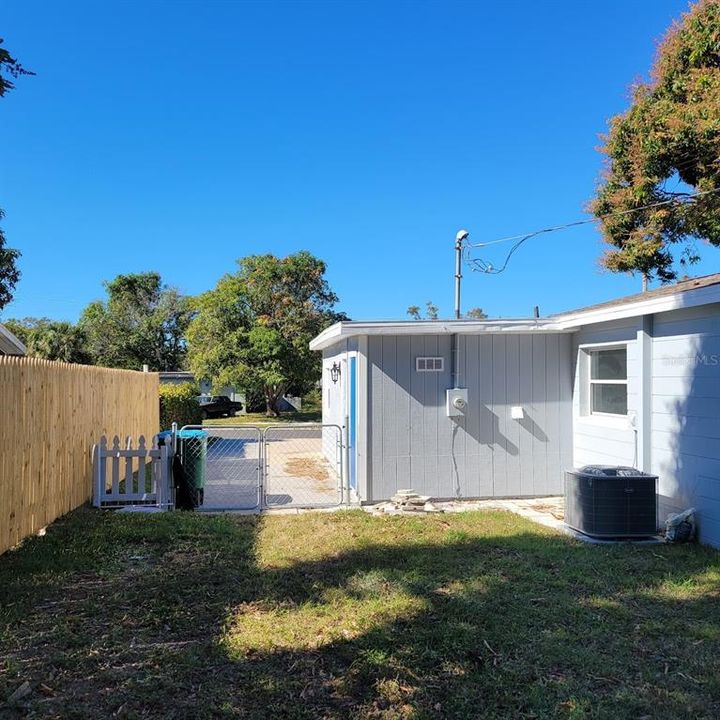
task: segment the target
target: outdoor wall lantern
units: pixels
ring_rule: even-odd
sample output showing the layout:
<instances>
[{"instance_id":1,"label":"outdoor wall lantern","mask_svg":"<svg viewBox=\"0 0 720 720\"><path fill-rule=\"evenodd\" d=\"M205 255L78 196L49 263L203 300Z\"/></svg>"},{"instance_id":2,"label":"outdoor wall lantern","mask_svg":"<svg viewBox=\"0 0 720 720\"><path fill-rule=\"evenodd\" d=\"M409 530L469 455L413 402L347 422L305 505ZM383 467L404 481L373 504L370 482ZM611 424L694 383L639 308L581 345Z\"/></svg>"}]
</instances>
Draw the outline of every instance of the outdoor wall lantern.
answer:
<instances>
[{"instance_id":1,"label":"outdoor wall lantern","mask_svg":"<svg viewBox=\"0 0 720 720\"><path fill-rule=\"evenodd\" d=\"M340 365L335 361L330 369L330 374L333 384L337 383L340 377L341 370Z\"/></svg>"}]
</instances>

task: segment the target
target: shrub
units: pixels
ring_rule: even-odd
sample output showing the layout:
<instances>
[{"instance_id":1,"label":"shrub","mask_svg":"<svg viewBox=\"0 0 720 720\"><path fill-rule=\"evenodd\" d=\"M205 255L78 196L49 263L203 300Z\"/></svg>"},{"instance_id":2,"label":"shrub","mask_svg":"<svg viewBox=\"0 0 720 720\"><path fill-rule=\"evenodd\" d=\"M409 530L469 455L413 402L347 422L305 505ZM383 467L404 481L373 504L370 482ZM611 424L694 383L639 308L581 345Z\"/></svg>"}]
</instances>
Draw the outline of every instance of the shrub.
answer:
<instances>
[{"instance_id":1,"label":"shrub","mask_svg":"<svg viewBox=\"0 0 720 720\"><path fill-rule=\"evenodd\" d=\"M202 420L200 408L197 398L198 392L197 388L192 383L184 383L180 384L160 384L160 420L161 430L170 429L172 422L176 422L179 426L201 424Z\"/></svg>"},{"instance_id":2,"label":"shrub","mask_svg":"<svg viewBox=\"0 0 720 720\"><path fill-rule=\"evenodd\" d=\"M262 413L266 411L266 403L264 395L261 389L250 389L244 388L245 404L247 412L254 413Z\"/></svg>"}]
</instances>

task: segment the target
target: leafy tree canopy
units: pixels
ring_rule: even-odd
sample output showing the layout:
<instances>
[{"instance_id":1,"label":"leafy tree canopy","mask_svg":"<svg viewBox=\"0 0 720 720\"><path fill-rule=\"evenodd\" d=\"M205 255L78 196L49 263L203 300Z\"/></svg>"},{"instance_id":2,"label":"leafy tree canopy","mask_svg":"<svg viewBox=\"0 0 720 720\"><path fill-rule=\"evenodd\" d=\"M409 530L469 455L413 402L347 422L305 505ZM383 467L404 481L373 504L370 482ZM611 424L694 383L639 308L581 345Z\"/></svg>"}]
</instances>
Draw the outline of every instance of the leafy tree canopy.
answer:
<instances>
[{"instance_id":1,"label":"leafy tree canopy","mask_svg":"<svg viewBox=\"0 0 720 720\"><path fill-rule=\"evenodd\" d=\"M309 391L320 377L321 365L319 354L309 350L309 341L329 324L346 317L333 309L338 300L325 279L326 263L304 251L280 259L272 254L249 256L238 261L239 271L222 277L214 289L196 298L194 304L197 314L190 326L188 336L190 366L196 377L211 379L215 386L233 385L251 392L263 392L268 414L278 414L277 401L289 391L301 395Z\"/></svg>"},{"instance_id":2,"label":"leafy tree canopy","mask_svg":"<svg viewBox=\"0 0 720 720\"><path fill-rule=\"evenodd\" d=\"M24 68L15 58L11 56L8 50L2 47L4 40L0 37L0 97L2 97L9 91L15 88L13 80L18 78L22 75L34 75L34 73Z\"/></svg>"},{"instance_id":3,"label":"leafy tree canopy","mask_svg":"<svg viewBox=\"0 0 720 720\"><path fill-rule=\"evenodd\" d=\"M14 290L20 277L20 272L17 267L17 261L21 254L18 250L6 247L6 238L1 227L0 229L0 310L10 303L13 297ZM4 212L0 208L0 221L4 216Z\"/></svg>"},{"instance_id":4,"label":"leafy tree canopy","mask_svg":"<svg viewBox=\"0 0 720 720\"><path fill-rule=\"evenodd\" d=\"M425 303L426 313L426 319L431 320L437 320L438 318L439 308L430 300ZM416 305L412 305L407 308L407 313L413 320L422 320L421 308Z\"/></svg>"},{"instance_id":5,"label":"leafy tree canopy","mask_svg":"<svg viewBox=\"0 0 720 720\"><path fill-rule=\"evenodd\" d=\"M476 307L468 310L466 314L467 318L478 320L486 319L489 316L484 312L482 308Z\"/></svg>"},{"instance_id":6,"label":"leafy tree canopy","mask_svg":"<svg viewBox=\"0 0 720 720\"><path fill-rule=\"evenodd\" d=\"M86 337L81 328L65 321L54 321L47 318L30 318L19 320L8 320L3 324L25 344L29 355L46 359L74 363L87 364L92 361L86 347Z\"/></svg>"},{"instance_id":7,"label":"leafy tree canopy","mask_svg":"<svg viewBox=\"0 0 720 720\"><path fill-rule=\"evenodd\" d=\"M17 267L17 260L20 256L20 251L6 247L6 237L0 227L0 311L12 300L14 290L20 277L20 273ZM28 75L35 74L23 68L20 64L2 45L4 40L0 37L0 98L15 87L13 80L22 75ZM2 209L0 209L0 221L4 216Z\"/></svg>"},{"instance_id":8,"label":"leafy tree canopy","mask_svg":"<svg viewBox=\"0 0 720 720\"><path fill-rule=\"evenodd\" d=\"M660 45L649 82L635 85L631 107L624 113L612 118L603 149L609 159L606 172L591 209L600 220L604 240L609 246L602 260L605 267L616 272L637 272L666 281L676 278L672 246L680 248L680 264L692 263L698 259L694 244L695 238L720 246L720 191L720 147L720 1L701 0L673 25ZM636 207L656 206L635 212ZM688 195L706 193L692 200Z\"/></svg>"},{"instance_id":9,"label":"leafy tree canopy","mask_svg":"<svg viewBox=\"0 0 720 720\"><path fill-rule=\"evenodd\" d=\"M191 311L188 298L181 296L178 291L163 284L159 273L155 272L118 275L114 280L105 283L108 300L92 302L83 312L79 324L87 339L87 348L95 365L139 370L146 363L152 371L175 370L183 369L185 358L185 334L191 318Z\"/></svg>"}]
</instances>

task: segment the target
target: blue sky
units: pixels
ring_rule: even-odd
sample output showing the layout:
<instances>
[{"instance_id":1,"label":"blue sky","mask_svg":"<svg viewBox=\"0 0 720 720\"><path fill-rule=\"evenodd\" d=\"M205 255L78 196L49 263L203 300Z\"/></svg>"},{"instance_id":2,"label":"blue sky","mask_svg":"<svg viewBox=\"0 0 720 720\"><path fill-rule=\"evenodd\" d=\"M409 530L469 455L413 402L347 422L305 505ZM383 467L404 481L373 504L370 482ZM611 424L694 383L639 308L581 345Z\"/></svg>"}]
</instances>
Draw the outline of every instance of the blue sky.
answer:
<instances>
[{"instance_id":1,"label":"blue sky","mask_svg":"<svg viewBox=\"0 0 720 720\"><path fill-rule=\"evenodd\" d=\"M597 146L608 117L626 107L630 81L648 71L658 37L688 3L674 0L527 2L62 2L4 1L0 11L0 33L9 49L38 76L22 79L0 105L0 200L9 244L22 250L23 278L3 318L39 315L75 320L86 303L103 295L102 281L124 272L158 269L166 282L191 295L210 288L242 255L308 249L327 261L329 279L347 313L355 319L402 318L408 305L434 300L445 317L453 312L453 235L464 226L478 242L578 219L591 196L601 167ZM517 253L503 276L465 273L463 307L481 306L492 316L527 316L538 303L543 315L639 290L640 280L601 272L597 260L602 248L593 226L532 239ZM694 275L717 270L719 250L706 248ZM487 257L501 261L505 248L499 246Z\"/></svg>"}]
</instances>

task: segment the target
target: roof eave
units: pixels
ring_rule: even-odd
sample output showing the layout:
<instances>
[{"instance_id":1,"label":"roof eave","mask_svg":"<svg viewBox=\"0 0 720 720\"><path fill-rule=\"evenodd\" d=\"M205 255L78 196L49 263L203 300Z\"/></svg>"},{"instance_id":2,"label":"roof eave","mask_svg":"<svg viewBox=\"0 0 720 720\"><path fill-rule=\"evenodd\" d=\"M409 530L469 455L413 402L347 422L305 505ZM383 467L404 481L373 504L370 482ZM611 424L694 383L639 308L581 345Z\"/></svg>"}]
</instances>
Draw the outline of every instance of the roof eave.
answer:
<instances>
[{"instance_id":1,"label":"roof eave","mask_svg":"<svg viewBox=\"0 0 720 720\"><path fill-rule=\"evenodd\" d=\"M715 283L683 290L670 294L646 298L630 302L566 312L541 319L487 320L412 321L338 322L326 329L310 342L311 350L322 350L352 337L367 335L393 335L476 334L485 332L509 334L515 333L572 332L581 326L688 308L720 303L720 283Z\"/></svg>"},{"instance_id":2,"label":"roof eave","mask_svg":"<svg viewBox=\"0 0 720 720\"><path fill-rule=\"evenodd\" d=\"M5 354L10 355L18 355L23 356L27 354L27 348L16 336L7 329L4 325L0 324L0 351Z\"/></svg>"},{"instance_id":3,"label":"roof eave","mask_svg":"<svg viewBox=\"0 0 720 720\"><path fill-rule=\"evenodd\" d=\"M566 332L559 328L554 320L540 319L520 319L516 320L452 321L387 321L365 322L338 322L326 329L310 342L310 350L322 350L349 338L367 335L435 335L495 333L511 334L520 333Z\"/></svg>"},{"instance_id":4,"label":"roof eave","mask_svg":"<svg viewBox=\"0 0 720 720\"><path fill-rule=\"evenodd\" d=\"M686 290L668 295L645 299L630 303L582 311L569 312L553 316L552 320L562 329L572 330L581 326L629 318L716 303L720 303L720 285L716 284L694 289Z\"/></svg>"}]
</instances>

